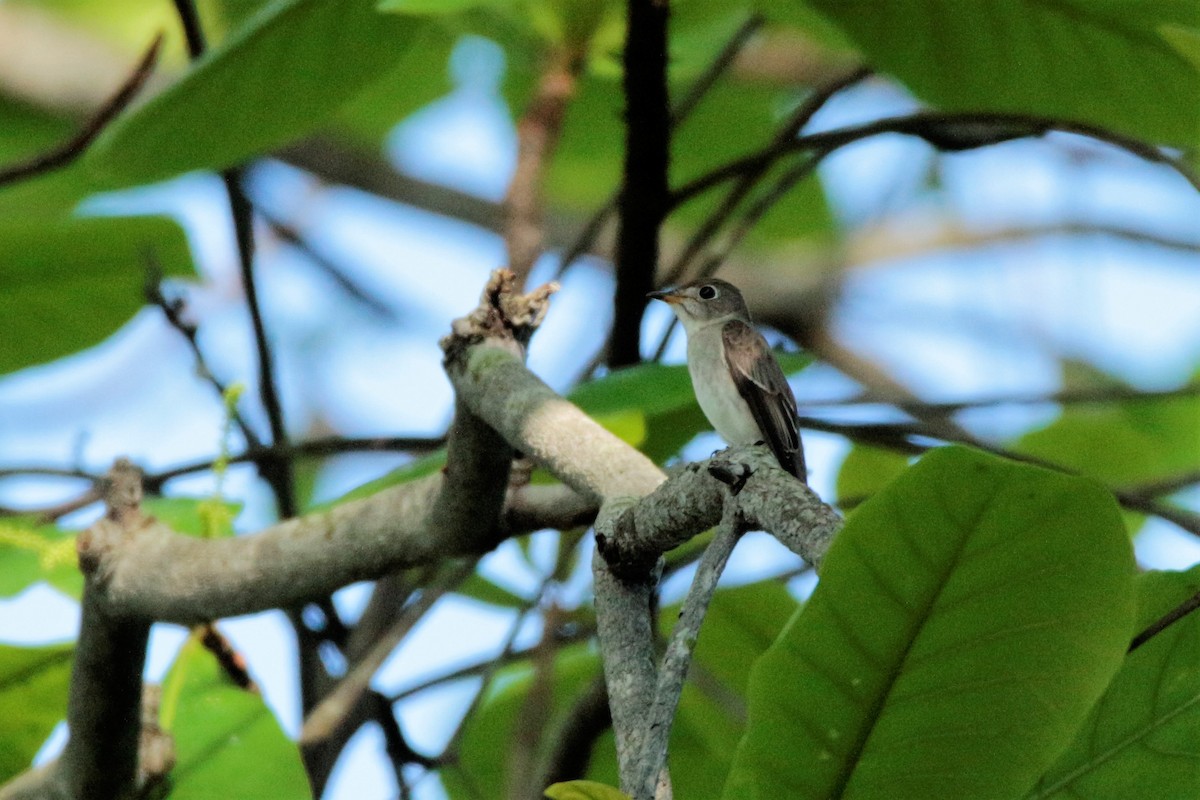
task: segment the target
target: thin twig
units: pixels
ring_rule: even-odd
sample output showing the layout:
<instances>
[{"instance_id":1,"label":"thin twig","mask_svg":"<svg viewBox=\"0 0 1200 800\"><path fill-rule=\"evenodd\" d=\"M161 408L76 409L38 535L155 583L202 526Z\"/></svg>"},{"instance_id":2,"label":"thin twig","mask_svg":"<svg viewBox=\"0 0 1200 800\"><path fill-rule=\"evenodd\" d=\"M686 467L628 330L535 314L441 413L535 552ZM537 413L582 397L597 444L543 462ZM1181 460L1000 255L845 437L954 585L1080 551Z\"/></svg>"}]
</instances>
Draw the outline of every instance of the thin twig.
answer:
<instances>
[{"instance_id":1,"label":"thin twig","mask_svg":"<svg viewBox=\"0 0 1200 800\"><path fill-rule=\"evenodd\" d=\"M668 644L660 670L652 708L649 715L649 729L643 741L643 753L640 765L641 772L636 787L635 800L653 799L660 772L665 767L670 732L693 652L707 608L716 590L721 573L742 533L738 518L737 504L727 495L721 522L713 539L704 552Z\"/></svg>"},{"instance_id":2,"label":"thin twig","mask_svg":"<svg viewBox=\"0 0 1200 800\"><path fill-rule=\"evenodd\" d=\"M764 23L763 17L757 13L751 15L739 28L716 56L713 61L697 79L677 105L673 107L670 116L670 124L672 131L685 121L703 98L732 65L754 34L758 32ZM620 193L619 189L597 210L562 256L556 274L556 279L561 279L566 270L581 256L592 248L602 229L617 209Z\"/></svg>"},{"instance_id":3,"label":"thin twig","mask_svg":"<svg viewBox=\"0 0 1200 800\"><path fill-rule=\"evenodd\" d=\"M339 286L350 297L375 314L388 321L393 321L397 318L394 310L362 287L343 269L328 256L320 251L308 238L295 227L265 211L261 205L256 205L255 209L275 237L299 250L322 272Z\"/></svg>"},{"instance_id":4,"label":"thin twig","mask_svg":"<svg viewBox=\"0 0 1200 800\"><path fill-rule=\"evenodd\" d=\"M795 185L813 173L818 165L815 157L798 162L790 168L744 212L735 228L728 233L723 243L718 247L711 249L696 274L697 279L711 277L767 213L786 197ZM662 335L652 360L661 362L679 318L672 316L671 322Z\"/></svg>"},{"instance_id":5,"label":"thin twig","mask_svg":"<svg viewBox=\"0 0 1200 800\"><path fill-rule=\"evenodd\" d=\"M665 273L663 283L671 284L679 281L692 261L711 240L736 209L741 202L770 169L772 162L765 161L752 168L743 171L720 204L701 224L670 268ZM788 118L773 137L768 149L785 148L793 142L820 109L835 95L869 77L872 71L865 68L858 68L841 78L814 91ZM678 191L672 194L672 209L683 202Z\"/></svg>"},{"instance_id":6,"label":"thin twig","mask_svg":"<svg viewBox=\"0 0 1200 800\"><path fill-rule=\"evenodd\" d=\"M159 32L139 62L121 86L82 127L76 134L66 141L44 152L0 169L0 186L7 185L66 166L79 158L106 127L125 109L130 105L153 71L161 52L164 36Z\"/></svg>"},{"instance_id":7,"label":"thin twig","mask_svg":"<svg viewBox=\"0 0 1200 800\"><path fill-rule=\"evenodd\" d=\"M954 152L986 146L1018 138L1039 137L1052 132L1071 133L1109 144L1150 162L1170 167L1200 192L1200 176L1182 159L1172 156L1152 145L1090 124L1039 116L996 112L952 113L922 111L908 116L887 118L857 125L801 136L781 146L772 146L721 166L677 189L672 196L674 203L681 203L701 193L796 151L814 152L821 160L840 148L863 139L887 133L897 133L919 137L938 149Z\"/></svg>"},{"instance_id":8,"label":"thin twig","mask_svg":"<svg viewBox=\"0 0 1200 800\"><path fill-rule=\"evenodd\" d=\"M1130 644L1127 652L1132 653L1158 635L1193 612L1200 608L1200 591L1187 599L1147 627L1134 637Z\"/></svg>"},{"instance_id":9,"label":"thin twig","mask_svg":"<svg viewBox=\"0 0 1200 800\"><path fill-rule=\"evenodd\" d=\"M152 253L146 253L146 278L144 286L144 294L147 301L161 310L169 325L183 337L193 355L197 374L212 386L219 398L227 398L229 387L217 378L211 369L198 343L196 325L185 319L182 313L184 306L182 299L168 300L162 291L162 268ZM229 407L231 416L250 448L261 448L261 441L244 418L232 403Z\"/></svg>"},{"instance_id":10,"label":"thin twig","mask_svg":"<svg viewBox=\"0 0 1200 800\"><path fill-rule=\"evenodd\" d=\"M516 274L520 285L524 283L542 251L544 237L543 204L544 174L559 140L568 105L574 94L578 75L585 62L583 53L567 52L555 54L549 61L539 80L533 96L517 124L517 161L504 201L506 226L504 238L508 259L508 268Z\"/></svg>"},{"instance_id":11,"label":"thin twig","mask_svg":"<svg viewBox=\"0 0 1200 800\"><path fill-rule=\"evenodd\" d=\"M447 572L441 580L423 589L418 598L403 611L392 627L387 630L332 692L327 695L306 718L300 736L301 744L311 744L325 739L331 734L369 686L375 674L397 646L442 596L453 589L473 572L478 560L472 559Z\"/></svg>"}]
</instances>

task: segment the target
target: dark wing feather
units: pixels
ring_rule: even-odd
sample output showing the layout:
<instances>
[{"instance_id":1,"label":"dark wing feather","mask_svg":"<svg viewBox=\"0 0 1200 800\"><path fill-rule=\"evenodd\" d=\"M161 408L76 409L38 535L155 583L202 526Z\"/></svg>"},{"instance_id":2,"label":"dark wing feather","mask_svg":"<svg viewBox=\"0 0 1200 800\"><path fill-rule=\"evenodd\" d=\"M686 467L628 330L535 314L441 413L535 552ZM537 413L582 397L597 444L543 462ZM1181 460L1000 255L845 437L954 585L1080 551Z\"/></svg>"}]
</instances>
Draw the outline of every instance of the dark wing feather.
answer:
<instances>
[{"instance_id":1,"label":"dark wing feather","mask_svg":"<svg viewBox=\"0 0 1200 800\"><path fill-rule=\"evenodd\" d=\"M763 337L751 325L739 320L733 320L724 325L722 331L725 356L738 392L747 403L772 452L785 470L806 481L806 472L802 447L798 430L798 413L795 399L787 380Z\"/></svg>"}]
</instances>

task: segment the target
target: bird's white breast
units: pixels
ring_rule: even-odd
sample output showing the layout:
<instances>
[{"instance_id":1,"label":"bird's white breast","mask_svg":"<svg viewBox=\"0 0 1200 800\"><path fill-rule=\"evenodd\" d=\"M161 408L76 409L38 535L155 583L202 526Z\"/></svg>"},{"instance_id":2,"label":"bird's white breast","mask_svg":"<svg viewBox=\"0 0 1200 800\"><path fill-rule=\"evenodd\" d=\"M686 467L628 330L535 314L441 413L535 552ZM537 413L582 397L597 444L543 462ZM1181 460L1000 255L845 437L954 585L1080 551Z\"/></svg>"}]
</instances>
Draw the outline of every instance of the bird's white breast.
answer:
<instances>
[{"instance_id":1,"label":"bird's white breast","mask_svg":"<svg viewBox=\"0 0 1200 800\"><path fill-rule=\"evenodd\" d=\"M733 381L725 358L721 324L712 324L688 332L687 362L697 400L703 412L718 434L730 445L751 444L764 438L747 404L738 391Z\"/></svg>"}]
</instances>

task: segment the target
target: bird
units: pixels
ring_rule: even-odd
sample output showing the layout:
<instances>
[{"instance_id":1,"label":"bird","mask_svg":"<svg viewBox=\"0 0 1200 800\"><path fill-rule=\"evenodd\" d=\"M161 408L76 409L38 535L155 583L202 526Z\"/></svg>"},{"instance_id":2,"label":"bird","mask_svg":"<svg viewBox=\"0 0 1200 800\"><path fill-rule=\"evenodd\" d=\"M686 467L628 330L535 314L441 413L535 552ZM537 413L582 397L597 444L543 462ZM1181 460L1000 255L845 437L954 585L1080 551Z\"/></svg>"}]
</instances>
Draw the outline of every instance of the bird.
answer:
<instances>
[{"instance_id":1,"label":"bird","mask_svg":"<svg viewBox=\"0 0 1200 800\"><path fill-rule=\"evenodd\" d=\"M785 376L764 337L754 328L743 295L733 284L717 278L706 278L687 283L674 289L649 293L647 297L668 303L683 326L687 337L687 365L698 404L717 433L731 446L765 442L783 469L806 483L806 470L799 428L797 404Z\"/></svg>"}]
</instances>

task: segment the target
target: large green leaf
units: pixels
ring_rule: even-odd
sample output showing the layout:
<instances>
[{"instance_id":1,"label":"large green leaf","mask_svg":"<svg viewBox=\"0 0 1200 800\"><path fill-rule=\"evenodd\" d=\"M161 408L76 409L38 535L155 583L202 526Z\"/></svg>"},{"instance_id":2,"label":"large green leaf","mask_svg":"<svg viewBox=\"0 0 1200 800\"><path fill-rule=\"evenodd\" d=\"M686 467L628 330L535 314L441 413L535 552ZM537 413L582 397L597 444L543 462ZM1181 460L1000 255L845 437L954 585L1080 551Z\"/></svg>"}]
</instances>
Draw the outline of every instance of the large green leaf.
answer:
<instances>
[{"instance_id":1,"label":"large green leaf","mask_svg":"<svg viewBox=\"0 0 1200 800\"><path fill-rule=\"evenodd\" d=\"M30 767L32 759L65 713L73 650L69 645L38 648L20 648L0 645L0 726L0 784Z\"/></svg>"},{"instance_id":2,"label":"large green leaf","mask_svg":"<svg viewBox=\"0 0 1200 800\"><path fill-rule=\"evenodd\" d=\"M172 800L210 800L215 797L282 800L311 798L311 792L297 745L287 738L261 696L233 685L198 639L192 636L185 644L164 683L162 710L164 724L175 739L177 761L172 773Z\"/></svg>"},{"instance_id":3,"label":"large green leaf","mask_svg":"<svg viewBox=\"0 0 1200 800\"><path fill-rule=\"evenodd\" d=\"M99 342L127 321L143 304L147 252L153 254L167 275L191 274L191 259L183 233L177 224L165 218L94 218L50 221L0 223L0 347L0 373L52 360Z\"/></svg>"},{"instance_id":4,"label":"large green leaf","mask_svg":"<svg viewBox=\"0 0 1200 800\"><path fill-rule=\"evenodd\" d=\"M1193 146L1200 128L1200 75L1160 33L1165 26L1200 27L1200 5L1193 0L1012 0L998 3L991 0L806 0L807 5L825 14L857 44L869 63L896 76L919 96L935 105L952 110L987 110L1046 115L1089 122L1162 143Z\"/></svg>"},{"instance_id":5,"label":"large green leaf","mask_svg":"<svg viewBox=\"0 0 1200 800\"><path fill-rule=\"evenodd\" d=\"M973 800L1008 799L1027 791L1067 744L1120 665L1133 625L1132 554L1113 497L1092 481L1009 462L961 448L936 450L851 515L823 563L820 583L808 604L756 666L751 679L749 724L725 789L725 798L890 798L969 797Z\"/></svg>"},{"instance_id":6,"label":"large green leaf","mask_svg":"<svg viewBox=\"0 0 1200 800\"><path fill-rule=\"evenodd\" d=\"M1166 629L1126 658L1123 666L1071 744L1029 796L1029 800L1123 800L1135 797L1187 800L1197 797L1200 784L1200 633L1200 615L1194 613ZM1186 572L1152 572L1139 577L1139 631L1200 590L1200 567Z\"/></svg>"},{"instance_id":7,"label":"large green leaf","mask_svg":"<svg viewBox=\"0 0 1200 800\"><path fill-rule=\"evenodd\" d=\"M379 79L404 57L407 48L421 29L421 23L405 16L376 14L373 0L278 0L254 15L217 47L209 51L177 84L110 126L90 151L89 162L104 179L119 184L157 180L191 169L228 167L311 132L331 117L347 101Z\"/></svg>"}]
</instances>

